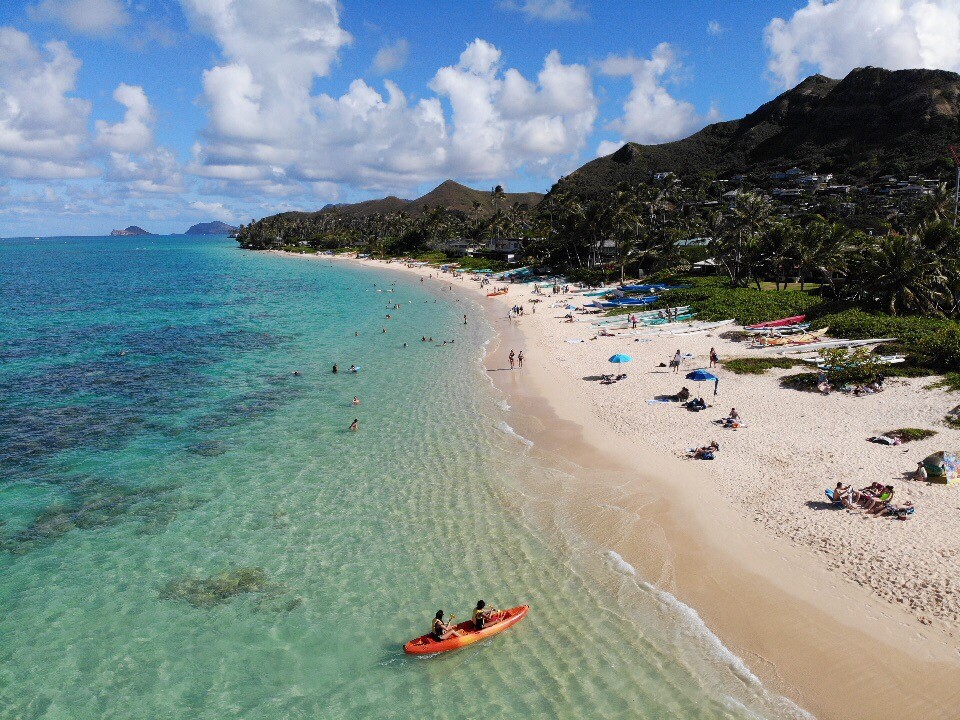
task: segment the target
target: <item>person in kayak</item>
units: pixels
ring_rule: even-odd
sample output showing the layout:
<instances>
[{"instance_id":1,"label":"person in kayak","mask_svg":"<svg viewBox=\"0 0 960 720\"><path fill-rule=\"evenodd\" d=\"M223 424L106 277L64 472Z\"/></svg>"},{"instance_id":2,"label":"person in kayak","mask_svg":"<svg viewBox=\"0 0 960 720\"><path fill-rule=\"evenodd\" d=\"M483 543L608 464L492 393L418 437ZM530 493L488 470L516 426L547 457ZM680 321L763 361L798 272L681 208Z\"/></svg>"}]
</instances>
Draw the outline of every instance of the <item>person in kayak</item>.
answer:
<instances>
[{"instance_id":1,"label":"person in kayak","mask_svg":"<svg viewBox=\"0 0 960 720\"><path fill-rule=\"evenodd\" d=\"M498 614L500 612L495 608L486 608L485 600L479 600L473 613L472 619L476 630L482 630L494 615Z\"/></svg>"},{"instance_id":2,"label":"person in kayak","mask_svg":"<svg viewBox=\"0 0 960 720\"><path fill-rule=\"evenodd\" d=\"M435 640L442 641L454 637L460 637L459 632L454 629L452 625L443 621L444 611L438 610L432 623L432 629L431 633Z\"/></svg>"}]
</instances>

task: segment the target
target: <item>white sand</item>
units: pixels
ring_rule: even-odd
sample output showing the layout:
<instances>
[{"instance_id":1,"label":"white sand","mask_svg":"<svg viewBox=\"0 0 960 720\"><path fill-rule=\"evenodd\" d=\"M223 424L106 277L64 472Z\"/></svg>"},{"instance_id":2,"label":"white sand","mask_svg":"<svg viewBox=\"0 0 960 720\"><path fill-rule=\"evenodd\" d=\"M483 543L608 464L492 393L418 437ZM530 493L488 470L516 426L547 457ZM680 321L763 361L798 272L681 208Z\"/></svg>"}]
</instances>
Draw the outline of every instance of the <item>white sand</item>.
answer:
<instances>
[{"instance_id":1,"label":"white sand","mask_svg":"<svg viewBox=\"0 0 960 720\"><path fill-rule=\"evenodd\" d=\"M532 315L529 289L506 296L524 305L523 329L533 346L525 349L528 357L558 365L569 377L579 379L577 398L618 433L682 456L689 449L717 440L722 448L715 461L688 461L705 467L707 477L736 508L769 531L824 553L824 562L881 597L910 609L925 624L937 619L955 627L960 618L960 487L921 483L905 478L921 459L938 450L960 448L960 432L944 425L943 416L958 403L958 397L941 389L927 389L932 379L889 379L882 393L857 398L837 392L827 396L781 388L779 378L805 369L772 370L763 375L737 375L722 368L710 370L720 378L719 395L713 398L713 383L698 384L684 379L685 373L708 365L711 346L724 358L768 355L718 336L733 327L702 334L640 338L616 330L618 337L597 337L589 316L574 315L582 321L570 325L559 320L568 311L548 308L555 298L548 295ZM824 491L841 480L858 488L875 481L895 485L897 502L913 501L916 515L905 521L828 507ZM936 429L936 437L899 446L883 446L866 439L897 428ZM648 404L656 395L675 394L684 386L713 406L697 414L675 404ZM669 362L676 350L694 355L678 376L657 364ZM735 405L747 427L736 430L725 429L711 422L725 417ZM583 378L613 371L627 373L628 379L609 386ZM606 362L615 353L629 354L634 361L619 367ZM569 344L567 339L584 339L584 344ZM580 305L581 297L565 296Z\"/></svg>"}]
</instances>

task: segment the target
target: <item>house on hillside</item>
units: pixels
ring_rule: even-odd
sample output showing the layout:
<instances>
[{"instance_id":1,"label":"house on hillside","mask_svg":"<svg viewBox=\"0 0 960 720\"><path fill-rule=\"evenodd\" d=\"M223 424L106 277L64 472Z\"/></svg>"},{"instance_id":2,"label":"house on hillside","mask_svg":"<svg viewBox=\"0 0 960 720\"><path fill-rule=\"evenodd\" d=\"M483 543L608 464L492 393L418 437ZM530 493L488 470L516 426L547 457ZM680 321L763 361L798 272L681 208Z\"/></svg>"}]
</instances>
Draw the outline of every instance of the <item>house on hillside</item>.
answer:
<instances>
[{"instance_id":1,"label":"house on hillside","mask_svg":"<svg viewBox=\"0 0 960 720\"><path fill-rule=\"evenodd\" d=\"M526 245L527 241L521 238L498 238L489 240L479 251L486 257L504 261L509 263L518 261Z\"/></svg>"},{"instance_id":2,"label":"house on hillside","mask_svg":"<svg viewBox=\"0 0 960 720\"><path fill-rule=\"evenodd\" d=\"M443 252L450 257L461 257L474 253L479 247L479 243L475 240L464 238L455 238L451 239L441 240L431 244L432 249Z\"/></svg>"}]
</instances>

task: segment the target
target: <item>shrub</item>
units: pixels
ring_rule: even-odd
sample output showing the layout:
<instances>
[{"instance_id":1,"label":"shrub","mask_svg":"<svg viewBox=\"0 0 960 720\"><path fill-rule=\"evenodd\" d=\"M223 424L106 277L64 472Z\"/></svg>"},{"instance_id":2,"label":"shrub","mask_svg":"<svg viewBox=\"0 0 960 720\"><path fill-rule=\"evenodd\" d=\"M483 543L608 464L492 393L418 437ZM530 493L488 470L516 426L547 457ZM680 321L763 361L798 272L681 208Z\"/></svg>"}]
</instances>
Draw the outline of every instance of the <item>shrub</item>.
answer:
<instances>
[{"instance_id":1,"label":"shrub","mask_svg":"<svg viewBox=\"0 0 960 720\"><path fill-rule=\"evenodd\" d=\"M951 326L946 326L939 330L928 335L919 341L919 351L928 358L932 366L943 370L952 371L960 370L960 326L953 322Z\"/></svg>"},{"instance_id":2,"label":"shrub","mask_svg":"<svg viewBox=\"0 0 960 720\"><path fill-rule=\"evenodd\" d=\"M768 370L774 368L788 369L793 367L799 362L788 358L766 358L757 357L753 358L736 358L723 361L722 364L724 368L736 374L742 374L759 375L764 373Z\"/></svg>"},{"instance_id":3,"label":"shrub","mask_svg":"<svg viewBox=\"0 0 960 720\"><path fill-rule=\"evenodd\" d=\"M817 373L811 373L801 373L785 376L780 381L781 386L785 388L808 392L818 392L817 383L818 377Z\"/></svg>"},{"instance_id":4,"label":"shrub","mask_svg":"<svg viewBox=\"0 0 960 720\"><path fill-rule=\"evenodd\" d=\"M697 312L698 320L716 320L733 319L742 324L750 324L808 313L822 303L821 299L812 293L797 291L759 291L753 288L732 288L709 284L691 288L669 291L662 294L660 300L649 308L673 307L689 305Z\"/></svg>"},{"instance_id":5,"label":"shrub","mask_svg":"<svg viewBox=\"0 0 960 720\"><path fill-rule=\"evenodd\" d=\"M871 354L867 348L857 348L851 351L843 348L823 349L819 354L822 366L826 368L831 383L835 386L841 386L848 383L859 384L874 380L883 366L879 356Z\"/></svg>"}]
</instances>

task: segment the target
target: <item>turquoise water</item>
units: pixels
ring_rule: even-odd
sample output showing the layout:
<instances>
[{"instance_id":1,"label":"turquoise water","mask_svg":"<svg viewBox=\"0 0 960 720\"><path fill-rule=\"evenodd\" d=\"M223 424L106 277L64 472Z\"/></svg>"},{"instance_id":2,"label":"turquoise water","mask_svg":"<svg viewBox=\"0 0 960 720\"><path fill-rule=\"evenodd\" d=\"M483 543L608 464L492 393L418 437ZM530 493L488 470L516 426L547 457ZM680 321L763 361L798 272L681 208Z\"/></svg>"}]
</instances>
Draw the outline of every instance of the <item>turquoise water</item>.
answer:
<instances>
[{"instance_id":1,"label":"turquoise water","mask_svg":"<svg viewBox=\"0 0 960 720\"><path fill-rule=\"evenodd\" d=\"M544 464L509 428L510 413L478 362L493 331L469 300L387 271L241 252L228 239L164 238L68 238L0 241L0 709L0 718L715 718L796 717L800 711L769 692L701 626L694 613L641 579L608 548L589 547L564 524L565 509L551 505L549 488L567 472ZM401 643L424 632L437 608L465 617L479 596L503 607L529 602L531 616L495 639L461 652L427 659L403 656ZM356 417L361 431L346 430Z\"/></svg>"}]
</instances>

